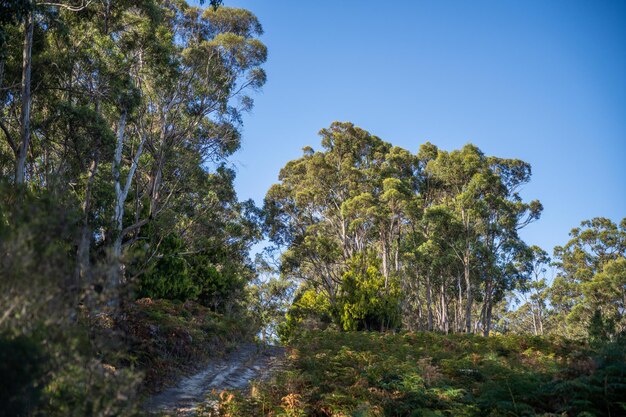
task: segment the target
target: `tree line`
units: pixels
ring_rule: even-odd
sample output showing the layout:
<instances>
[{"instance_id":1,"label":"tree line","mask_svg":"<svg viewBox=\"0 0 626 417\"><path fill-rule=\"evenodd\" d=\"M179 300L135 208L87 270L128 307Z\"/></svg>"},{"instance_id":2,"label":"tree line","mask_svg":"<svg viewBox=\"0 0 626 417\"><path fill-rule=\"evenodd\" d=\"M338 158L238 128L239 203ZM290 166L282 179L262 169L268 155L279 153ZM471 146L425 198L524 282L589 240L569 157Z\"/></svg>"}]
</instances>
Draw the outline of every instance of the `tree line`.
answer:
<instances>
[{"instance_id":1,"label":"tree line","mask_svg":"<svg viewBox=\"0 0 626 417\"><path fill-rule=\"evenodd\" d=\"M367 329L374 330L399 329L489 334L493 331L527 331L529 318L537 335L553 327L555 332L574 336L572 328L578 327L577 336L587 335L593 317L604 324L605 332L614 335L624 332L624 255L626 251L626 220L619 227L607 219L598 218L582 224L586 229L574 229L572 241L555 252L560 273L550 289L543 274L550 261L546 251L523 242L518 231L539 218L543 209L539 200L524 201L520 194L521 187L531 180L531 166L524 161L485 155L478 147L469 144L458 150L444 151L429 143L422 144L416 154L390 144L350 123L335 123L320 132L322 150L316 151L307 146L302 157L287 163L265 198L266 228L273 243L282 249L280 273L301 284L283 328L287 334L311 317L334 323L347 330ZM528 298L520 308L508 311L514 295ZM609 301L596 294L602 288Z\"/></svg>"}]
</instances>

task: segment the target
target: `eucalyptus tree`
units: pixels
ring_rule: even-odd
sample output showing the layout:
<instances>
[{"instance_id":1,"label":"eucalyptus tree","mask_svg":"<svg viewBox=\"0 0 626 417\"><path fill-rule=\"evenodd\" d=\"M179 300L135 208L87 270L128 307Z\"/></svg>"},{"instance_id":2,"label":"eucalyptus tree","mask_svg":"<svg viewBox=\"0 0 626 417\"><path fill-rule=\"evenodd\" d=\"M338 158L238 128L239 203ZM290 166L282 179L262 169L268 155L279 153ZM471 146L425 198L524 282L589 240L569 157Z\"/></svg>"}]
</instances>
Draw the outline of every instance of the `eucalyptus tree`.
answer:
<instances>
[{"instance_id":1,"label":"eucalyptus tree","mask_svg":"<svg viewBox=\"0 0 626 417\"><path fill-rule=\"evenodd\" d=\"M149 43L150 48L137 50L132 56L136 57L131 72L134 84L140 88L140 102L134 112L129 107L120 107L115 158L112 165L116 196L115 200L114 227L112 251L113 259L120 259L122 247L135 241L140 235L140 228L158 216L181 189L188 173L184 169L194 169L193 164L208 167L213 163L222 161L239 147L240 138L239 129L241 111L248 111L252 106L252 99L247 95L247 91L261 88L266 78L261 66L267 55L266 47L255 37L262 33L262 28L256 17L246 10L224 8L200 10L182 3L165 3L161 9L163 15L154 31L160 35ZM121 179L123 161L128 161L127 173L123 183ZM115 286L121 271L115 270L112 275L111 285ZM132 201L127 200L132 187L135 187ZM124 216L128 210L133 210L134 217ZM125 127L129 115L130 126ZM192 166L184 161L193 161ZM145 43L137 42L140 47Z\"/></svg>"},{"instance_id":2,"label":"eucalyptus tree","mask_svg":"<svg viewBox=\"0 0 626 417\"><path fill-rule=\"evenodd\" d=\"M14 147L13 172L14 182L26 173L28 186L36 190L43 190L80 201L83 219L77 252L76 285L81 278L88 278L91 239L98 227L109 226L101 220L110 203L102 193L96 201L93 197L93 190L102 187L104 179L99 174L99 166L112 160L114 145L114 135L111 112L118 101L134 94L128 91L129 77L120 63L120 47L116 40L125 14L132 5L126 2L116 2L115 6L102 2L79 5L38 2L30 12L31 17L36 16L32 58L33 70L29 82L36 86L28 100L34 111L31 116L25 117L19 90L10 86L3 90L3 110L0 116L7 122L7 128L21 144ZM12 55L11 86L17 86L18 70L21 66L17 59L18 49L16 43L8 52ZM13 35L9 43L16 42L18 25L9 29ZM20 137L19 129L31 131L28 135Z\"/></svg>"},{"instance_id":3,"label":"eucalyptus tree","mask_svg":"<svg viewBox=\"0 0 626 417\"><path fill-rule=\"evenodd\" d=\"M523 285L529 278L530 251L518 235L519 230L539 218L542 208L538 201L524 202L519 195L519 188L530 180L530 165L522 161L485 156L477 147L468 144L458 151L446 152L429 143L423 145L417 155L391 145L349 123L333 123L330 128L321 130L323 150L316 152L306 147L304 157L288 163L281 171L278 184L273 185L266 196L265 208L270 239L284 248L282 268L285 274L302 280L325 294L331 306L337 307L346 295L359 293L353 286L374 285L377 275L362 265L370 261L384 279L383 284L376 292L383 296L392 293L394 284L405 288L402 310L410 316L416 308L418 328L443 331L490 332L494 306L500 303L510 291ZM370 311L364 306L357 306L351 301L351 311ZM361 300L372 298L361 293Z\"/></svg>"},{"instance_id":4,"label":"eucalyptus tree","mask_svg":"<svg viewBox=\"0 0 626 417\"><path fill-rule=\"evenodd\" d=\"M260 240L259 212L251 201L239 202L233 186L234 172L222 166L213 173L208 174L198 167L193 175L189 175L175 197L169 202L160 215L143 228L141 245L131 245L132 261L128 265L128 272L139 285L139 296L183 300L195 300L221 313L229 313L247 300L246 287L255 277L255 271L248 257L251 245Z\"/></svg>"},{"instance_id":5,"label":"eucalyptus tree","mask_svg":"<svg viewBox=\"0 0 626 417\"><path fill-rule=\"evenodd\" d=\"M246 10L217 7L221 2L211 1L211 7L205 10L179 2L150 1L138 3L127 1L25 2L7 5L10 15L3 15L3 48L0 83L1 91L0 123L3 133L2 160L13 164L14 183L23 183L25 173L30 185L65 193L68 184L72 184L71 192L82 201L84 225L78 251L77 277L87 275L92 240L109 247L113 260L121 259L122 247L139 237L139 228L157 216L183 179L179 168L184 158L199 155L195 162L209 169L218 165L239 147L241 112L251 109L253 102L248 93L263 86L265 74L261 67L267 56L266 47L257 39L263 30L256 17ZM112 286L118 281L120 271L114 267L110 275ZM26 32L27 43L19 41L20 32ZM103 194L95 201L93 191Z\"/></svg>"},{"instance_id":6,"label":"eucalyptus tree","mask_svg":"<svg viewBox=\"0 0 626 417\"><path fill-rule=\"evenodd\" d=\"M283 273L307 282L324 293L332 305L336 305L349 261L357 255L362 257L368 250L374 250L381 261L381 272L384 279L383 292L388 289L391 276L400 270L400 255L404 208L412 194L414 165L411 154L389 144L350 123L335 122L328 128L320 131L323 150L315 152L310 148L305 148L303 157L286 164L279 174L280 183L273 185L268 192L265 201L268 231L273 242L286 248L282 260Z\"/></svg>"},{"instance_id":7,"label":"eucalyptus tree","mask_svg":"<svg viewBox=\"0 0 626 417\"><path fill-rule=\"evenodd\" d=\"M524 203L519 194L519 187L530 180L530 165L522 161L485 156L478 148L472 145L465 145L461 150L449 152L438 150L436 157L428 161L424 172L430 183L436 184L433 199L447 210L460 228L460 234L452 234L449 246L462 266L465 289L465 332L472 332L481 327L484 335L490 332L493 305L518 284L527 278L516 265L529 253L517 231L539 218L543 206L537 201ZM472 320L474 301L477 295L481 298L482 304L478 320Z\"/></svg>"},{"instance_id":8,"label":"eucalyptus tree","mask_svg":"<svg viewBox=\"0 0 626 417\"><path fill-rule=\"evenodd\" d=\"M486 169L486 158L475 146L467 145L461 150L449 152L437 150L436 157L428 162L425 168L425 175L432 178L431 182L437 183L437 188L433 191L435 201L446 206L462 228L461 235L448 243L450 248L463 266L463 275L465 287L465 330L469 333L472 329L472 309L474 301L475 283L476 279L472 277L472 268L474 264L474 256L480 243L478 236L477 227L480 221L475 205L478 201L479 193L472 180L482 171Z\"/></svg>"},{"instance_id":9,"label":"eucalyptus tree","mask_svg":"<svg viewBox=\"0 0 626 417\"><path fill-rule=\"evenodd\" d=\"M547 252L537 246L531 246L530 249L532 251L531 272L532 279L522 288L525 301L531 316L532 331L534 335L544 335L545 322L548 309L547 300L548 295L547 290L548 286L546 276L547 269L551 261ZM528 296L524 295L529 292Z\"/></svg>"},{"instance_id":10,"label":"eucalyptus tree","mask_svg":"<svg viewBox=\"0 0 626 417\"><path fill-rule=\"evenodd\" d=\"M19 115L15 123L19 126L19 133L14 137L10 134L6 124L2 123L5 136L14 154L14 184L19 185L24 184L27 158L31 141L32 83L33 61L33 51L35 31L37 24L43 25L43 32L50 22L45 22L47 15L53 15L60 10L75 12L81 12L92 2L83 0L79 2L68 1L64 2L49 2L33 0L25 0L20 2L9 2L3 3L2 12L6 14L1 23L23 23L23 38L21 50L21 74L18 93L13 93L11 99L19 109ZM2 84L6 57L3 52L0 61L0 87ZM0 35L0 41L4 50L6 34L3 26ZM40 16L44 20L43 24L37 21Z\"/></svg>"},{"instance_id":11,"label":"eucalyptus tree","mask_svg":"<svg viewBox=\"0 0 626 417\"><path fill-rule=\"evenodd\" d=\"M330 128L321 130L323 151L314 152L311 148L306 148L302 158L290 162L280 171L279 182L270 188L265 199L269 236L276 245L287 247L282 260L283 273L308 281L324 292L333 305L336 300L346 263L353 255L366 250L375 226L369 213L375 206L375 197L372 193L376 185L378 192L382 191L382 180L375 172L380 170L384 156L392 146L349 123L334 122Z\"/></svg>"},{"instance_id":12,"label":"eucalyptus tree","mask_svg":"<svg viewBox=\"0 0 626 417\"><path fill-rule=\"evenodd\" d=\"M41 391L43 400L34 415L129 415L136 378L118 367L113 376L103 364L112 350L120 348L108 324L124 322L126 302L137 294L196 301L226 314L249 303L247 285L256 275L248 256L250 246L260 238L258 210L251 201L241 202L234 191L234 171L228 167L228 157L240 147L241 114L254 106L250 95L266 82L262 65L268 53L259 39L263 27L249 11L222 7L203 10L181 0L59 1L28 0L0 2L0 215L1 329L3 341L19 337L31 338L45 355L45 375L24 385ZM119 292L120 283L129 283L129 292ZM106 328L93 323L106 317ZM215 7L222 1L208 2Z\"/></svg>"},{"instance_id":13,"label":"eucalyptus tree","mask_svg":"<svg viewBox=\"0 0 626 417\"><path fill-rule=\"evenodd\" d=\"M481 213L482 220L479 230L481 235L482 247L485 251L483 256L482 271L486 273L483 279L485 297L481 313L483 334L488 334L492 324L492 312L494 304L502 300L507 293L522 285L531 278L526 265L532 261L532 252L520 237L518 231L540 218L543 207L538 200L523 202L519 192L521 187L530 181L531 173L531 165L520 160L488 157L489 169L484 179Z\"/></svg>"},{"instance_id":14,"label":"eucalyptus tree","mask_svg":"<svg viewBox=\"0 0 626 417\"><path fill-rule=\"evenodd\" d=\"M625 315L625 299L626 277L624 273L624 259L626 255L626 218L618 224L607 218L597 217L581 222L581 227L573 228L570 233L571 238L565 245L555 247L554 252L555 263L558 272L549 291L549 301L554 311L558 325L556 332L571 337L581 338L588 337L592 331L599 331L610 338L624 332L626 324Z\"/></svg>"}]
</instances>

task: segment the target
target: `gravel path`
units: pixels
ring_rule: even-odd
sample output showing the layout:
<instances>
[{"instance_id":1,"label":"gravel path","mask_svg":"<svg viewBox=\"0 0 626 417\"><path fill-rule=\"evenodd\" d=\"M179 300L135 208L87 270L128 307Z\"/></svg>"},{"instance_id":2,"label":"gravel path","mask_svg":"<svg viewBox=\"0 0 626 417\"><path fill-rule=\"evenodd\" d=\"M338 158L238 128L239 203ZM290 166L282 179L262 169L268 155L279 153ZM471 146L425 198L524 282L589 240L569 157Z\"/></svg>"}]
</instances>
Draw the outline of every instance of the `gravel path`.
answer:
<instances>
[{"instance_id":1,"label":"gravel path","mask_svg":"<svg viewBox=\"0 0 626 417\"><path fill-rule=\"evenodd\" d=\"M198 403L206 401L206 395L213 390L220 391L226 389L242 389L248 386L251 380L268 378L270 371L284 358L284 348L272 346L261 348L253 344L246 344L223 358L212 362L197 374L183 378L177 385L162 392L152 397L144 404L144 408L150 413L163 413L174 416L194 416Z\"/></svg>"}]
</instances>

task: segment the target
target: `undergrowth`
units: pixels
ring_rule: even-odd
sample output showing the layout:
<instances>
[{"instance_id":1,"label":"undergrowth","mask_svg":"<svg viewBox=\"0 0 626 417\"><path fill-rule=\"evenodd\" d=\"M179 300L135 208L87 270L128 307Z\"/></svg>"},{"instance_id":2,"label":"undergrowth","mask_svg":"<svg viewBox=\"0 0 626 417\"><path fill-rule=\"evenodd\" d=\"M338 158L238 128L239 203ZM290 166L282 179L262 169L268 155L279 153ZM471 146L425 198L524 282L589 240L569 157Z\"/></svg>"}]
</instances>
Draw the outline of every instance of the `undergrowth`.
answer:
<instances>
[{"instance_id":1,"label":"undergrowth","mask_svg":"<svg viewBox=\"0 0 626 417\"><path fill-rule=\"evenodd\" d=\"M125 359L126 364L144 372L144 386L147 391L155 392L174 381L182 374L195 370L212 357L220 356L240 344L244 340L251 340L253 336L253 328L249 325L250 321L236 314L228 316L213 312L208 308L194 302L182 302L144 298L131 304L126 308L123 318L119 323L127 340L128 352Z\"/></svg>"},{"instance_id":2,"label":"undergrowth","mask_svg":"<svg viewBox=\"0 0 626 417\"><path fill-rule=\"evenodd\" d=\"M594 348L563 339L507 335L486 337L471 335L442 335L434 333L385 334L369 332L342 332L326 330L306 332L291 346L287 369L278 372L270 382L253 385L248 393L230 393L222 395L219 414L223 416L334 416L338 417L415 416L612 416L626 415L626 362L624 345L612 344Z\"/></svg>"}]
</instances>

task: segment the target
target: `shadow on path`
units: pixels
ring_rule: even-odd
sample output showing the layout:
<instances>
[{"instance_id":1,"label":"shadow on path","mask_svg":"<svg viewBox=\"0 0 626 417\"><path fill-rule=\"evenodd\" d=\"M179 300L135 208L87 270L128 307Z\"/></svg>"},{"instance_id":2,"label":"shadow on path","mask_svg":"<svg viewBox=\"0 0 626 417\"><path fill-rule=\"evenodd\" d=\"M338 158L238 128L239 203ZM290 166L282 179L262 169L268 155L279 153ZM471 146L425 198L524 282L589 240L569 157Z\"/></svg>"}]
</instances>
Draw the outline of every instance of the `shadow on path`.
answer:
<instances>
[{"instance_id":1,"label":"shadow on path","mask_svg":"<svg viewBox=\"0 0 626 417\"><path fill-rule=\"evenodd\" d=\"M194 416L198 404L205 401L207 396L212 390L219 391L227 389L242 389L247 387L252 380L258 380L267 378L274 367L281 362L284 355L284 348L273 346L259 347L254 344L246 344L222 358L211 362L202 370L194 375L183 378L178 384L150 398L144 405L144 409L150 413L163 413L176 416Z\"/></svg>"}]
</instances>

